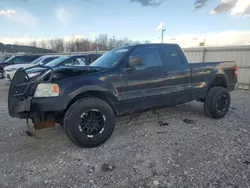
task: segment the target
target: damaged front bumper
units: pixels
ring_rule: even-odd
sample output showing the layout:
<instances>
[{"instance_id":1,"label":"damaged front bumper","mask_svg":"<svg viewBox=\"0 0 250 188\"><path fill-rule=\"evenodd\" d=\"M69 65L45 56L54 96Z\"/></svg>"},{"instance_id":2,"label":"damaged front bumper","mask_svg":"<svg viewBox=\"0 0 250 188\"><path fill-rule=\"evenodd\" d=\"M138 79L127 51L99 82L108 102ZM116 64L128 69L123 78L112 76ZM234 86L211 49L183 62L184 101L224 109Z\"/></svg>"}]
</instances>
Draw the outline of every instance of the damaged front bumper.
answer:
<instances>
[{"instance_id":1,"label":"damaged front bumper","mask_svg":"<svg viewBox=\"0 0 250 188\"><path fill-rule=\"evenodd\" d=\"M18 118L39 118L42 116L46 115L46 113L52 115L52 113L65 111L64 110L67 108L67 104L68 103L64 102L69 100L63 97L47 98L36 98L28 97L27 99L20 101L17 102L16 105L9 109L9 112L10 116Z\"/></svg>"}]
</instances>

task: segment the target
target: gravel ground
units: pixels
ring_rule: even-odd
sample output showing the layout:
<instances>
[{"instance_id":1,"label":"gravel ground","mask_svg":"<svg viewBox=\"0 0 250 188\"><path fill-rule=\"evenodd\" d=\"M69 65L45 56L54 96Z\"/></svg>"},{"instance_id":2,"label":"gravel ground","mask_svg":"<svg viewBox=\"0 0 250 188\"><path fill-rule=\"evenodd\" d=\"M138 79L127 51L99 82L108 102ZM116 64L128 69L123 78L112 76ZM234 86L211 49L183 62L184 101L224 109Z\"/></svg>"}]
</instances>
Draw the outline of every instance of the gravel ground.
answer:
<instances>
[{"instance_id":1,"label":"gravel ground","mask_svg":"<svg viewBox=\"0 0 250 188\"><path fill-rule=\"evenodd\" d=\"M230 111L225 118L218 120L210 119L204 116L202 104L194 102L170 108L155 110L117 118L117 125L115 131L110 140L100 147L92 149L81 149L70 142L60 126L50 129L39 131L38 135L42 138L29 137L25 132L26 128L25 121L9 117L7 110L7 94L8 88L6 84L0 83L0 156L0 187L53 187L68 188L75 187L79 188L98 187L136 188L159 187L199 187L222 187L245 188L250 186L250 93L243 91L236 91L232 93L232 103Z\"/></svg>"}]
</instances>

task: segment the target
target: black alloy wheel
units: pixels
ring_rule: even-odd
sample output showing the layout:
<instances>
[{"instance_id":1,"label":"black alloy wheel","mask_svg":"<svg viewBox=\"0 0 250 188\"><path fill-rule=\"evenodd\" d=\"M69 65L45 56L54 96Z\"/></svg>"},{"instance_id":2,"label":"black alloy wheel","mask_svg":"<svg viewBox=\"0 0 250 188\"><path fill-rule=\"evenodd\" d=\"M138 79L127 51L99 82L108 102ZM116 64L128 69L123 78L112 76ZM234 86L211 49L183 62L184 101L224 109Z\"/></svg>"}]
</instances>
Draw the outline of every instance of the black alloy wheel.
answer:
<instances>
[{"instance_id":1,"label":"black alloy wheel","mask_svg":"<svg viewBox=\"0 0 250 188\"><path fill-rule=\"evenodd\" d=\"M83 113L80 118L81 118L79 128L80 132L87 135L88 137L92 137L103 132L104 128L105 118L105 116L100 113L97 109L93 109L89 111Z\"/></svg>"},{"instance_id":2,"label":"black alloy wheel","mask_svg":"<svg viewBox=\"0 0 250 188\"><path fill-rule=\"evenodd\" d=\"M115 115L113 110L111 106L105 101L101 99L93 97L87 97L76 100L67 110L64 119L63 123L65 132L71 141L77 145L84 148L89 148L98 146L104 143L109 139L113 132L115 125Z\"/></svg>"}]
</instances>

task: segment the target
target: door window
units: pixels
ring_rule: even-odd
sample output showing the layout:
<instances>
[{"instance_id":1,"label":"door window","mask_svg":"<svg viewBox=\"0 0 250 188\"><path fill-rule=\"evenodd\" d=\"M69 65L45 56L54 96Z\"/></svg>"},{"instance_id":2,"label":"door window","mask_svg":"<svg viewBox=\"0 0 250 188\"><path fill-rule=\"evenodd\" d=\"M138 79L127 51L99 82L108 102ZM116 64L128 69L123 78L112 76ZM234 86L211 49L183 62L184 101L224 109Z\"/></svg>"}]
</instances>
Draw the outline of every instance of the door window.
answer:
<instances>
[{"instance_id":1,"label":"door window","mask_svg":"<svg viewBox=\"0 0 250 188\"><path fill-rule=\"evenodd\" d=\"M139 56L142 62L142 65L136 67L137 70L143 70L148 69L154 67L160 67L162 64L160 58L160 57L156 48L157 47L151 46L139 46L132 52L129 58L137 57Z\"/></svg>"}]
</instances>

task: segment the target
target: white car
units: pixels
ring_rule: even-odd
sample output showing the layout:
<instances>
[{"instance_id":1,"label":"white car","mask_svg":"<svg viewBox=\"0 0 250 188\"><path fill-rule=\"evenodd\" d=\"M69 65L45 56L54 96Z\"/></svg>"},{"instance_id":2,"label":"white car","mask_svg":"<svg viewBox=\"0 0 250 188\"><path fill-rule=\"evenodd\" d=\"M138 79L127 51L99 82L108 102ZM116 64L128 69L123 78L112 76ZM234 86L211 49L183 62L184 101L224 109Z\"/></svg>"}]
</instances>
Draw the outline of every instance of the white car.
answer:
<instances>
[{"instance_id":1,"label":"white car","mask_svg":"<svg viewBox=\"0 0 250 188\"><path fill-rule=\"evenodd\" d=\"M12 79L14 76L17 70L21 68L28 68L33 66L42 65L46 64L60 57L60 55L45 55L47 56L43 56L35 60L29 64L22 64L10 65L5 67L4 70L3 75L4 73L4 78L7 80L12 80Z\"/></svg>"}]
</instances>

